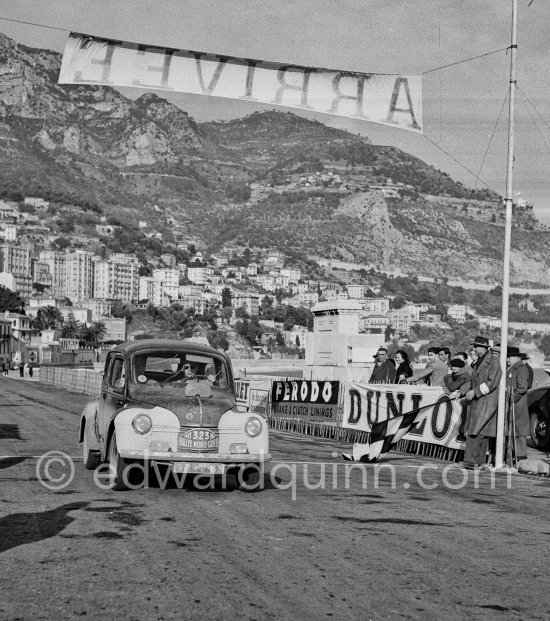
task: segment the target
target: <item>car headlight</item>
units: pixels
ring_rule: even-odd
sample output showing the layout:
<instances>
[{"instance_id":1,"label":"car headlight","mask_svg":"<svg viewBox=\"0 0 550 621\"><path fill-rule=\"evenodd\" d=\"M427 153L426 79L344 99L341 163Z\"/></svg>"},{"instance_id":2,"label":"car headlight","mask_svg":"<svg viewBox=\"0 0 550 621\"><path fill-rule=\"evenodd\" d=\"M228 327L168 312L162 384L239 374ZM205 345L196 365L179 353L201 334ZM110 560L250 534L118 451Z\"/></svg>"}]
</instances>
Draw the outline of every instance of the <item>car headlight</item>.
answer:
<instances>
[{"instance_id":1,"label":"car headlight","mask_svg":"<svg viewBox=\"0 0 550 621\"><path fill-rule=\"evenodd\" d=\"M262 430L262 423L260 419L256 417L250 417L247 421L245 425L245 431L249 436L254 437L258 436Z\"/></svg>"},{"instance_id":2,"label":"car headlight","mask_svg":"<svg viewBox=\"0 0 550 621\"><path fill-rule=\"evenodd\" d=\"M152 427L152 423L151 419L148 415L144 414L137 414L132 421L132 425L135 431L140 434L145 434L149 432Z\"/></svg>"}]
</instances>

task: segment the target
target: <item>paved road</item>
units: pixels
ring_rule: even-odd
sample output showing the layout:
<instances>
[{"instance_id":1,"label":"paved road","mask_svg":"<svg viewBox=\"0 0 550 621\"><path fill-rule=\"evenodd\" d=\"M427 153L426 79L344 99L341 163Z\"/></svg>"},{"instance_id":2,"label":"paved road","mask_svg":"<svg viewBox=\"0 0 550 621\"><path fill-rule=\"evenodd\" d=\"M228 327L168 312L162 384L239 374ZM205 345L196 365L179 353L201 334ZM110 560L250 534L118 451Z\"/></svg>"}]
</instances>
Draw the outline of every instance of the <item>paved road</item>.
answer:
<instances>
[{"instance_id":1,"label":"paved road","mask_svg":"<svg viewBox=\"0 0 550 621\"><path fill-rule=\"evenodd\" d=\"M77 457L80 449L75 440L79 412L86 398L35 383L0 378L0 619L223 619L537 619L549 619L550 531L549 506L550 480L524 476L472 475L438 462L392 453L380 466L344 464L332 455L348 447L336 447L329 441L276 432L271 435L274 462L264 478L264 489L254 494L217 488L202 490L189 483L117 493L98 488L79 459L75 459L75 477L68 486L48 490L38 479L36 469L39 456L55 449ZM62 477L61 465L51 464L50 478Z\"/></svg>"}]
</instances>

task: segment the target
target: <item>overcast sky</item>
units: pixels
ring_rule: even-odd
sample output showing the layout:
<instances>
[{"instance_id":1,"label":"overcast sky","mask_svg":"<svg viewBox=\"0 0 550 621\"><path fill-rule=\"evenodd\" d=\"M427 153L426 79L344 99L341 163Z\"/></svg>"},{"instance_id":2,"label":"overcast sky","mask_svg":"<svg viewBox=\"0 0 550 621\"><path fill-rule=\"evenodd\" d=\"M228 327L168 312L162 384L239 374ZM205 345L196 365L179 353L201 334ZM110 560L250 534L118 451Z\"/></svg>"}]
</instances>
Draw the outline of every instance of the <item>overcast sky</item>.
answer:
<instances>
[{"instance_id":1,"label":"overcast sky","mask_svg":"<svg viewBox=\"0 0 550 621\"><path fill-rule=\"evenodd\" d=\"M394 145L421 158L471 187L476 180L463 166L478 174L492 188L505 195L508 106L501 112L509 86L509 56L504 51L438 71L431 69L505 48L510 44L512 0L0 0L0 17L43 24L39 27L0 20L0 31L27 46L62 51L69 31L177 48L320 67L382 73L425 74L423 80L424 136L375 124L318 114L296 113L370 137L373 143ZM550 224L550 11L545 0L519 0L518 81L514 191L533 204L540 219ZM271 106L190 95L170 95L170 99L199 121L243 116ZM141 92L126 90L125 95L138 96Z\"/></svg>"}]
</instances>

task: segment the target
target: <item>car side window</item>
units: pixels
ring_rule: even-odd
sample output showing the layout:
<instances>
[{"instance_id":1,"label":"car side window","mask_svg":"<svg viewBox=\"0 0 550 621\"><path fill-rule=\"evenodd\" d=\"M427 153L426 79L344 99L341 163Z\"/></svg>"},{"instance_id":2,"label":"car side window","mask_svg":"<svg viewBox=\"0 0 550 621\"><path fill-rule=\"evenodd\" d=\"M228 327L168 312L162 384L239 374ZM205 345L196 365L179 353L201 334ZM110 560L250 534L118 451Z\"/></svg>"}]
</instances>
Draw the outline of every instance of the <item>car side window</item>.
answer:
<instances>
[{"instance_id":1,"label":"car side window","mask_svg":"<svg viewBox=\"0 0 550 621\"><path fill-rule=\"evenodd\" d=\"M125 383L125 379L123 359L122 357L116 357L112 362L110 367L108 384L109 388L120 393L124 387Z\"/></svg>"}]
</instances>

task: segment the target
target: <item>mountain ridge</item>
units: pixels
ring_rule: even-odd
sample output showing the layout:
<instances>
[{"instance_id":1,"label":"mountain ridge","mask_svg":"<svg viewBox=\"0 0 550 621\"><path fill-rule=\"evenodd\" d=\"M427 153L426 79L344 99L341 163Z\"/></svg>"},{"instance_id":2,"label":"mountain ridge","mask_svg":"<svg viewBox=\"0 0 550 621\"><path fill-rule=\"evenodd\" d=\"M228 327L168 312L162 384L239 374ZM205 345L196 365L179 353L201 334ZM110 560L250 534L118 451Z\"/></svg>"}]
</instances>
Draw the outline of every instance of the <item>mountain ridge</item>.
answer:
<instances>
[{"instance_id":1,"label":"mountain ridge","mask_svg":"<svg viewBox=\"0 0 550 621\"><path fill-rule=\"evenodd\" d=\"M283 250L371 264L387 270L394 267L406 273L499 282L502 269L502 244L500 234L504 211L499 197L489 190L470 190L445 173L396 148L373 145L369 139L287 112L270 110L227 121L196 122L188 113L151 91L132 101L112 87L60 85L56 82L62 55L21 45L0 33L0 151L4 163L0 170L0 196L40 195L70 204L94 203L133 227L139 211L155 205L213 252L224 244L276 245ZM517 210L511 277L515 284L545 283L550 275L547 259L550 235L534 218L532 209Z\"/></svg>"}]
</instances>

